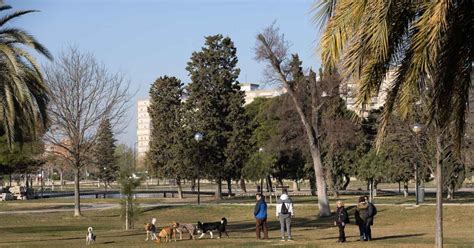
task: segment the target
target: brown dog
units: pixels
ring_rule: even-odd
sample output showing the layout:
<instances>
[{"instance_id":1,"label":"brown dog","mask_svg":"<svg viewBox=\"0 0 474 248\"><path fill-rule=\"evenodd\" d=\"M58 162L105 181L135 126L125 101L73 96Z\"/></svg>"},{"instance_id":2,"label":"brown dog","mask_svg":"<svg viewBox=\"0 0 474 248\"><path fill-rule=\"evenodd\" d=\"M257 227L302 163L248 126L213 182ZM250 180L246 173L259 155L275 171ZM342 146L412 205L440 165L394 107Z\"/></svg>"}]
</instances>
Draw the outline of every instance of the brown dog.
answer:
<instances>
[{"instance_id":1,"label":"brown dog","mask_svg":"<svg viewBox=\"0 0 474 248\"><path fill-rule=\"evenodd\" d=\"M156 243L161 243L162 238L164 238L165 242L171 242L171 238L173 238L176 243L176 228L180 225L177 223L173 223L173 225L169 227L164 227L160 232L158 235Z\"/></svg>"}]
</instances>

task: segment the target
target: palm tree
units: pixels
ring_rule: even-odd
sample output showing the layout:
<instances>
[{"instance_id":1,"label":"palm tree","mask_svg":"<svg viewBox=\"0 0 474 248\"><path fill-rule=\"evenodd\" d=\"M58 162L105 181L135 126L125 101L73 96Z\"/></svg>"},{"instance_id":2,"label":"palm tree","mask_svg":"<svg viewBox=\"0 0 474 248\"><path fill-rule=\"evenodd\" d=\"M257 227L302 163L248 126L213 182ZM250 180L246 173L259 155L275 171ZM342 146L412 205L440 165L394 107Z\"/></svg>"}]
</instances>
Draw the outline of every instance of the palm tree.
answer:
<instances>
[{"instance_id":1,"label":"palm tree","mask_svg":"<svg viewBox=\"0 0 474 248\"><path fill-rule=\"evenodd\" d=\"M52 56L46 48L42 45L31 35L22 29L10 27L9 22L15 18L37 11L31 10L19 11L0 17L0 119L2 132L7 138L10 146L14 140L21 141L25 135L31 136L35 137L39 130L43 130L47 122L46 108L48 101L48 89L45 83L39 66L34 58L25 48L30 48L52 60ZM0 12L11 9L11 6L0 4Z\"/></svg>"},{"instance_id":2,"label":"palm tree","mask_svg":"<svg viewBox=\"0 0 474 248\"><path fill-rule=\"evenodd\" d=\"M372 1L362 0L322 0L314 4L315 18L325 28L320 43L322 61L327 70L336 70L347 80L356 81L358 88L357 100L362 107L378 92L389 71L393 71L395 77L389 87L383 112L377 144L380 148L392 112L397 112L404 118L412 111L413 103L421 99L427 99L426 95L430 95L427 123L436 132L437 153L436 174L437 182L436 247L442 247L442 165L445 136L449 136L458 149L461 147L465 126L471 82L470 76L474 52L472 13L472 2L468 0L449 0L427 1L400 0L394 1L376 0Z\"/></svg>"}]
</instances>

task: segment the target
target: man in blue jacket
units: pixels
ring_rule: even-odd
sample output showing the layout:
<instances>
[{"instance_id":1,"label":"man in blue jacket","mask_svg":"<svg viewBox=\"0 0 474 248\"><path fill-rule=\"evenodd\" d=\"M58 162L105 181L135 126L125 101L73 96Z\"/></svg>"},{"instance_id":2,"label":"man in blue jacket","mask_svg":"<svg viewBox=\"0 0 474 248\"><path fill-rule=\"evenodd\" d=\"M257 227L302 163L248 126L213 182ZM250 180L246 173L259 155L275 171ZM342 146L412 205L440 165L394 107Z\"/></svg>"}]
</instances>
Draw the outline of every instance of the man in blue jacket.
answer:
<instances>
[{"instance_id":1,"label":"man in blue jacket","mask_svg":"<svg viewBox=\"0 0 474 248\"><path fill-rule=\"evenodd\" d=\"M267 216L267 205L265 201L265 198L260 193L256 193L256 198L257 202L255 207L254 214L256 221L256 235L257 239L261 239L261 237L260 233L263 229L264 237L263 239L268 239L268 235Z\"/></svg>"}]
</instances>

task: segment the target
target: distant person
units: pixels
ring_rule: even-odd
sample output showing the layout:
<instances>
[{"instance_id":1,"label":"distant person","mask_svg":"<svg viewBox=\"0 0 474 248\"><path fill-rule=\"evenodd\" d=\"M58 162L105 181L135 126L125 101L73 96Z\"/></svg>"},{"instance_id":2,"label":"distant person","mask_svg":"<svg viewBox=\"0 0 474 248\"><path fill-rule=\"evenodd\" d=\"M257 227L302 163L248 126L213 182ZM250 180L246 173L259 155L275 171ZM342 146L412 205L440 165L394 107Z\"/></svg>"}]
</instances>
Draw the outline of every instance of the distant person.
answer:
<instances>
[{"instance_id":1,"label":"distant person","mask_svg":"<svg viewBox=\"0 0 474 248\"><path fill-rule=\"evenodd\" d=\"M360 234L360 241L368 241L369 237L367 231L367 226L368 208L368 204L365 199L365 197L361 196L358 200L359 203L357 204L355 212L355 216L356 224L358 225Z\"/></svg>"},{"instance_id":2,"label":"distant person","mask_svg":"<svg viewBox=\"0 0 474 248\"><path fill-rule=\"evenodd\" d=\"M372 202L370 202L368 197L366 196L364 196L366 203L367 201L368 207L367 214L366 227L367 239L370 241L372 238L371 227L374 223L374 217L377 213L377 210L375 206Z\"/></svg>"},{"instance_id":3,"label":"distant person","mask_svg":"<svg viewBox=\"0 0 474 248\"><path fill-rule=\"evenodd\" d=\"M263 231L264 235L263 239L268 239L268 235L267 216L267 205L264 198L261 193L257 193L256 196L257 203L256 203L254 211L254 215L256 220L256 235L257 239L261 239L261 231Z\"/></svg>"},{"instance_id":4,"label":"distant person","mask_svg":"<svg viewBox=\"0 0 474 248\"><path fill-rule=\"evenodd\" d=\"M285 227L287 228L286 229L288 241L292 241L291 230L291 220L294 216L293 204L286 191L279 197L281 198L277 201L276 210L276 216L279 218L281 230L281 241L285 241Z\"/></svg>"},{"instance_id":5,"label":"distant person","mask_svg":"<svg viewBox=\"0 0 474 248\"><path fill-rule=\"evenodd\" d=\"M341 201L337 201L336 203L337 207L336 212L336 219L334 224L338 227L339 231L339 237L337 242L346 242L345 231L344 232L345 227L349 222L349 216L346 209L345 210L344 203Z\"/></svg>"}]
</instances>

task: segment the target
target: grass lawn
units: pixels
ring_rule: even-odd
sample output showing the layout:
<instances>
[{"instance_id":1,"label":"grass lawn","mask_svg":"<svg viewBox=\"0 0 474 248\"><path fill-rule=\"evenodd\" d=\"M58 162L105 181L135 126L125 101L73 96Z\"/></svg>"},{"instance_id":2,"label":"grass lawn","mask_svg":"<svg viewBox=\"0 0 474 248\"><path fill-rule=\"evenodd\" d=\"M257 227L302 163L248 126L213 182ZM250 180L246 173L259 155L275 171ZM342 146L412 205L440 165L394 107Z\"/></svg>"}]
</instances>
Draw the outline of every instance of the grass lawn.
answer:
<instances>
[{"instance_id":1,"label":"grass lawn","mask_svg":"<svg viewBox=\"0 0 474 248\"><path fill-rule=\"evenodd\" d=\"M319 247L432 247L434 243L434 206L423 206L416 208L400 206L379 206L373 230L374 242L358 242L358 230L355 225L351 225L346 228L348 243L340 245L335 243L338 231L332 224L333 218L317 218L317 206L295 204L296 217L293 222L293 232L294 242L279 242L279 224L274 216L275 206L270 206L269 211L270 241L255 241L254 222L252 216L253 206L240 206L223 205L159 207L151 209L145 209L136 223L136 229L128 232L122 230L122 222L120 218L118 209L90 211L84 211L84 217L77 219L72 217L72 212L32 214L18 214L0 215L0 247L84 247L86 230L88 226L93 226L98 237L97 243L93 247L157 247L155 243L150 241L144 242L145 234L142 227L144 222L148 222L153 217L157 217L159 226L169 225L172 221L194 223L201 221L217 221L222 217L226 217L229 221L228 227L230 238L210 240L208 235L204 240L187 240L187 234L183 235L185 240L158 246L171 247L212 246L216 247L241 246L253 247L270 246ZM445 206L444 211L444 226L446 247L474 247L474 206ZM53 202L45 200L41 202L29 201L36 205L48 204L53 206ZM26 207L29 203L17 203Z\"/></svg>"}]
</instances>

